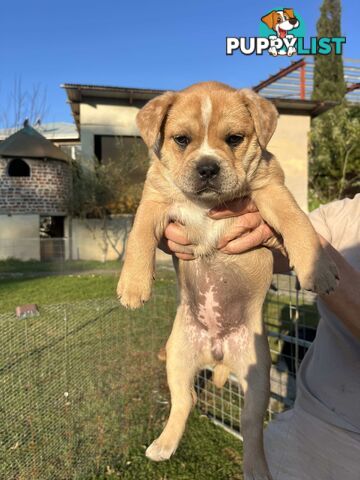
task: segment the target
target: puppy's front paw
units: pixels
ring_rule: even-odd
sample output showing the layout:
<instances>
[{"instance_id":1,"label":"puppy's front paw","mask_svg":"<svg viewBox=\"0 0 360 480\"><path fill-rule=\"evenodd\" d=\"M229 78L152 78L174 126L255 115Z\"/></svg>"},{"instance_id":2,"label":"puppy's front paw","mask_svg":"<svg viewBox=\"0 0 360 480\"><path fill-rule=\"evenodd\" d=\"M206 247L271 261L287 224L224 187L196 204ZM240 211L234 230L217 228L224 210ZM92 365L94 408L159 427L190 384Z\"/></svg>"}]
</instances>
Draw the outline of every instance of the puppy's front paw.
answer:
<instances>
[{"instance_id":1,"label":"puppy's front paw","mask_svg":"<svg viewBox=\"0 0 360 480\"><path fill-rule=\"evenodd\" d=\"M150 459L154 461L162 461L167 460L176 452L177 445L170 445L172 444L167 445L163 444L160 438L158 438L146 449L145 455Z\"/></svg>"},{"instance_id":2,"label":"puppy's front paw","mask_svg":"<svg viewBox=\"0 0 360 480\"><path fill-rule=\"evenodd\" d=\"M319 258L307 271L297 272L301 287L306 290L314 291L319 294L329 293L335 289L339 280L337 268L333 261L328 258L326 254L322 253Z\"/></svg>"},{"instance_id":3,"label":"puppy's front paw","mask_svg":"<svg viewBox=\"0 0 360 480\"><path fill-rule=\"evenodd\" d=\"M134 309L141 307L145 302L149 300L151 293L152 280L146 282L146 279L133 277L130 280L128 276L121 275L117 288L117 295L122 305L127 308Z\"/></svg>"}]
</instances>

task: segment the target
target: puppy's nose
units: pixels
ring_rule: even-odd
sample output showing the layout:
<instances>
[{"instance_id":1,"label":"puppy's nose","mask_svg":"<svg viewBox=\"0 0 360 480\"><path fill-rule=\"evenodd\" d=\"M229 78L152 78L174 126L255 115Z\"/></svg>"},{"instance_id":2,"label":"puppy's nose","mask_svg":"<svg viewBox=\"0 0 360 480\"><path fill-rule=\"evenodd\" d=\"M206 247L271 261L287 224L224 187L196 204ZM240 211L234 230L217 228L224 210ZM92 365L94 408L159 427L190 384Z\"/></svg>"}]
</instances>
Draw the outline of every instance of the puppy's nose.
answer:
<instances>
[{"instance_id":1,"label":"puppy's nose","mask_svg":"<svg viewBox=\"0 0 360 480\"><path fill-rule=\"evenodd\" d=\"M291 25L295 25L298 21L297 18L291 18L290 17L289 22Z\"/></svg>"},{"instance_id":2,"label":"puppy's nose","mask_svg":"<svg viewBox=\"0 0 360 480\"><path fill-rule=\"evenodd\" d=\"M208 160L200 161L196 168L201 179L202 180L209 180L216 177L220 170L220 166L219 165L216 161L206 159Z\"/></svg>"}]
</instances>

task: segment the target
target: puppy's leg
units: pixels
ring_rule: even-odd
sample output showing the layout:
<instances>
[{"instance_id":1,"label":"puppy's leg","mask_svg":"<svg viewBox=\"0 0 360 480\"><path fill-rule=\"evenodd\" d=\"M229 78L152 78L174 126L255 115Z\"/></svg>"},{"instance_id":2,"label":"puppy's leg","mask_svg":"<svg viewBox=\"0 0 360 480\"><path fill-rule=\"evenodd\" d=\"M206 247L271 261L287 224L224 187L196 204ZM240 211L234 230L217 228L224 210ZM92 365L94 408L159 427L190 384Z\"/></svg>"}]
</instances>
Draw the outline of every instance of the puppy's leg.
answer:
<instances>
[{"instance_id":1,"label":"puppy's leg","mask_svg":"<svg viewBox=\"0 0 360 480\"><path fill-rule=\"evenodd\" d=\"M321 246L317 235L309 220L305 214L296 203L292 195L284 185L275 184L267 186L257 191L253 192L253 198L262 216L283 238L285 248L288 254L291 266L294 267L299 279L302 288L320 293L328 293L336 287L337 270L335 265L329 258L323 250Z\"/></svg>"},{"instance_id":2,"label":"puppy's leg","mask_svg":"<svg viewBox=\"0 0 360 480\"><path fill-rule=\"evenodd\" d=\"M256 329L259 331L248 336L250 340L246 352L242 352L238 354L236 362L230 366L231 370L235 373L244 392L244 407L241 414L241 430L243 437L244 444L243 457L243 471L245 480L271 480L272 478L268 468L264 453L263 440L263 427L264 415L268 405L269 399L270 383L269 376L271 361L268 343L265 332L261 331L262 327ZM257 313L256 316L260 326L261 324L261 314ZM253 315L252 323L255 317Z\"/></svg>"},{"instance_id":3,"label":"puppy's leg","mask_svg":"<svg viewBox=\"0 0 360 480\"><path fill-rule=\"evenodd\" d=\"M164 203L155 202L147 199L146 190L144 190L144 194L135 217L134 225L128 239L124 263L117 289L117 294L121 302L125 307L132 308L138 308L150 298L155 266L155 253L158 242L165 228L166 216L168 205Z\"/></svg>"},{"instance_id":4,"label":"puppy's leg","mask_svg":"<svg viewBox=\"0 0 360 480\"><path fill-rule=\"evenodd\" d=\"M194 378L197 368L196 357L185 336L181 326L182 307L179 307L178 313L174 325L173 330L166 346L166 358L167 376L171 397L171 409L169 418L163 431L159 437L150 445L146 451L146 456L152 460L157 461L167 460L175 452L183 434L188 416L196 399L194 388Z\"/></svg>"}]
</instances>

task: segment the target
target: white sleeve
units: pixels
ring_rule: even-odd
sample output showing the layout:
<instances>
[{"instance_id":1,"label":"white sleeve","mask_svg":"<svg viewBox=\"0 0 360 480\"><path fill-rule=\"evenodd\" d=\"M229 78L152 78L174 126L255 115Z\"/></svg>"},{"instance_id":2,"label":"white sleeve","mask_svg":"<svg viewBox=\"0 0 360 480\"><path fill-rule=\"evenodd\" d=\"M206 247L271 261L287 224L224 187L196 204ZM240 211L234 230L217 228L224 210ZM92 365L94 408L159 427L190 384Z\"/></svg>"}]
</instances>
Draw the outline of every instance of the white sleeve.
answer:
<instances>
[{"instance_id":1,"label":"white sleeve","mask_svg":"<svg viewBox=\"0 0 360 480\"><path fill-rule=\"evenodd\" d=\"M327 223L326 218L326 213L325 215L326 206L325 208L321 206L317 209L309 213L309 218L313 226L317 232L318 233L322 236L323 236L330 244L332 240L331 231Z\"/></svg>"}]
</instances>

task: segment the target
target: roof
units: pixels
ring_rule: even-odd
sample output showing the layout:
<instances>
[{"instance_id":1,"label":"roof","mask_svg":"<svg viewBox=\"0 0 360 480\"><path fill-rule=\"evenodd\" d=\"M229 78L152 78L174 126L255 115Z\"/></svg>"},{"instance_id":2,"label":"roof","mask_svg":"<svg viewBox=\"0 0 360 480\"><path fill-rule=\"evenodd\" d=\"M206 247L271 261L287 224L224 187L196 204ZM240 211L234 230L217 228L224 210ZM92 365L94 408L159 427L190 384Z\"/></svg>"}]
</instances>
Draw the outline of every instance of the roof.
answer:
<instances>
[{"instance_id":1,"label":"roof","mask_svg":"<svg viewBox=\"0 0 360 480\"><path fill-rule=\"evenodd\" d=\"M314 59L310 56L293 62L288 66L271 75L265 80L253 87L254 90L269 98L279 98L298 99L302 100L307 99L311 99L313 87ZM348 102L356 104L360 102L360 60L344 58L344 78L346 83L347 91L345 97Z\"/></svg>"},{"instance_id":2,"label":"roof","mask_svg":"<svg viewBox=\"0 0 360 480\"><path fill-rule=\"evenodd\" d=\"M53 141L72 141L76 142L79 141L79 134L76 127L75 123L57 122L50 122L52 123L37 124L33 125L33 128L46 138ZM20 129L17 126L16 128L4 129L0 129L0 142L6 138Z\"/></svg>"},{"instance_id":3,"label":"roof","mask_svg":"<svg viewBox=\"0 0 360 480\"><path fill-rule=\"evenodd\" d=\"M10 136L2 142L0 144L0 157L13 157L47 159L53 159L65 161L69 161L68 156L59 148L53 145L51 141L48 140L31 126L27 125Z\"/></svg>"},{"instance_id":4,"label":"roof","mask_svg":"<svg viewBox=\"0 0 360 480\"><path fill-rule=\"evenodd\" d=\"M165 90L136 88L113 86L105 86L81 84L67 84L67 83L60 86L66 90L72 113L78 129L80 125L80 103L86 103L85 99L94 98L117 100L127 100L131 104L135 101L141 101L145 102L165 92Z\"/></svg>"},{"instance_id":5,"label":"roof","mask_svg":"<svg viewBox=\"0 0 360 480\"><path fill-rule=\"evenodd\" d=\"M74 119L78 128L80 127L80 104L85 103L92 99L112 100L115 102L121 100L126 100L130 105L137 101L140 102L145 102L165 92L167 90L122 87L75 84L63 84L61 85L66 91ZM276 102L273 98L268 98L273 101L278 109L280 114L285 114L308 115L314 117L333 107L335 102L323 102L307 100L280 98L276 98Z\"/></svg>"}]
</instances>

